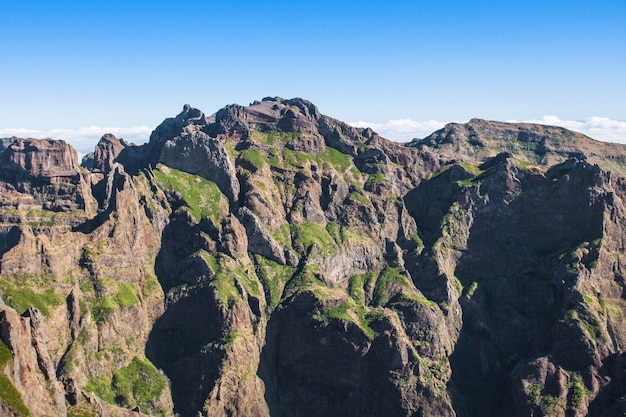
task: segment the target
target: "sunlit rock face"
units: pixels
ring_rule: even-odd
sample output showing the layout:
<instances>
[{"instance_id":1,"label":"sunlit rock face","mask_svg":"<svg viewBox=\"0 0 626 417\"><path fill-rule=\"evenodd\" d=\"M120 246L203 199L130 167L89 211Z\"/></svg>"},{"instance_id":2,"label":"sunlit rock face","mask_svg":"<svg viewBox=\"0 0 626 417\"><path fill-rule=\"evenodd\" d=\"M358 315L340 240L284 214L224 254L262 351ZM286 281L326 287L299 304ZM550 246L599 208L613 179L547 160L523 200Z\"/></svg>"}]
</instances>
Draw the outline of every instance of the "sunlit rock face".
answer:
<instances>
[{"instance_id":1,"label":"sunlit rock face","mask_svg":"<svg viewBox=\"0 0 626 417\"><path fill-rule=\"evenodd\" d=\"M303 99L266 98L248 106L230 105L209 116L190 106L155 129L148 144L138 146L106 134L79 167L76 152L63 141L5 138L0 145L0 373L0 415L195 416L439 416L621 415L626 409L623 398L625 327L624 319L625 147L600 143L577 133L554 127L473 120L465 124L451 124L426 138L402 145L321 114L313 104Z\"/></svg>"}]
</instances>

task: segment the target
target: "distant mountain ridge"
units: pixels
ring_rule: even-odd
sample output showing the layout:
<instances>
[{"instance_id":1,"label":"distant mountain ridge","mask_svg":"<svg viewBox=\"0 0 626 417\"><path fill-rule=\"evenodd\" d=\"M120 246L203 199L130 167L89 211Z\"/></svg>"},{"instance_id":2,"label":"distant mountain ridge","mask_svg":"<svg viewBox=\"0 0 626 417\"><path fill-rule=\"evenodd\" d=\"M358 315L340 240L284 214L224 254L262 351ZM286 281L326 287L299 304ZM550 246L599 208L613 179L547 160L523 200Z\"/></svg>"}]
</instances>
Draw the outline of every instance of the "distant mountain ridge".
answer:
<instances>
[{"instance_id":1,"label":"distant mountain ridge","mask_svg":"<svg viewBox=\"0 0 626 417\"><path fill-rule=\"evenodd\" d=\"M107 133L79 166L76 152L64 141L10 138L0 148L0 407L0 415L189 416L529 416L614 416L626 412L624 395L626 363L626 212L625 145L601 143L578 133L556 127L474 120L464 124L451 124L425 138L405 145L389 141L370 129L356 128L323 114L308 100L267 97L248 106L230 105L209 116L189 105L157 127L147 143L138 147Z\"/></svg>"}]
</instances>

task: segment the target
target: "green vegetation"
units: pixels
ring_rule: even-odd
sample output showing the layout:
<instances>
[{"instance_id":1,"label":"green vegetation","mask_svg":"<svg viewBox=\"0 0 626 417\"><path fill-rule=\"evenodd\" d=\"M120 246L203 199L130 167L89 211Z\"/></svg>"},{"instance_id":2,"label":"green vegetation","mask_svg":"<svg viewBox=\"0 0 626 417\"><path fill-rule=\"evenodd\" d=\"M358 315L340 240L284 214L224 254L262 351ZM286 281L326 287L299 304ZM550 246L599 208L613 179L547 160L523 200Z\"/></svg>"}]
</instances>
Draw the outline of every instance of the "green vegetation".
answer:
<instances>
[{"instance_id":1,"label":"green vegetation","mask_svg":"<svg viewBox=\"0 0 626 417\"><path fill-rule=\"evenodd\" d=\"M349 155L341 152L333 147L327 146L326 149L317 156L317 162L324 168L331 166L339 172L345 172L352 164L352 157Z\"/></svg>"},{"instance_id":2,"label":"green vegetation","mask_svg":"<svg viewBox=\"0 0 626 417\"><path fill-rule=\"evenodd\" d=\"M115 309L115 305L113 301L110 297L104 297L102 298L95 298L90 300L90 308L92 317L96 322L97 324L101 324L113 313Z\"/></svg>"},{"instance_id":3,"label":"green vegetation","mask_svg":"<svg viewBox=\"0 0 626 417\"><path fill-rule=\"evenodd\" d=\"M135 357L129 365L114 372L111 381L105 376L97 378L91 379L85 387L85 391L93 392L106 402L128 408L139 406L145 411L159 412L154 409L154 401L158 400L166 386L166 379L154 366L151 362L146 359Z\"/></svg>"},{"instance_id":4,"label":"green vegetation","mask_svg":"<svg viewBox=\"0 0 626 417\"><path fill-rule=\"evenodd\" d=\"M418 295L413 288L410 283L407 276L402 273L399 268L386 267L379 275L376 280L374 285L372 304L375 306L379 306L383 307L387 305L392 294L400 294L400 299L411 301L430 306L436 306L436 303ZM366 276L365 289L370 289L373 282L372 276ZM396 289L390 289L394 285Z\"/></svg>"},{"instance_id":5,"label":"green vegetation","mask_svg":"<svg viewBox=\"0 0 626 417\"><path fill-rule=\"evenodd\" d=\"M345 243L348 237L352 235L348 229L343 225L339 223L335 222L328 222L326 226L326 230L328 233L334 240L338 245Z\"/></svg>"},{"instance_id":6,"label":"green vegetation","mask_svg":"<svg viewBox=\"0 0 626 417\"><path fill-rule=\"evenodd\" d=\"M191 214L196 221L199 221L206 216L215 222L218 222L222 210L227 204L226 199L214 182L206 179L199 176L187 173L159 164L153 172L156 180L163 188L177 192L181 195Z\"/></svg>"},{"instance_id":7,"label":"green vegetation","mask_svg":"<svg viewBox=\"0 0 626 417\"><path fill-rule=\"evenodd\" d=\"M232 331L223 335L217 339L206 344L203 346L202 351L206 353L210 351L217 347L225 348L233 343L237 336L237 331Z\"/></svg>"},{"instance_id":8,"label":"green vegetation","mask_svg":"<svg viewBox=\"0 0 626 417\"><path fill-rule=\"evenodd\" d=\"M136 304L138 301L133 285L124 283L120 285L118 290L115 294L113 298L115 302L119 305L123 307L130 307Z\"/></svg>"},{"instance_id":9,"label":"green vegetation","mask_svg":"<svg viewBox=\"0 0 626 417\"><path fill-rule=\"evenodd\" d=\"M144 276L144 282L142 286L141 287L142 291L142 295L145 297L152 293L155 289L159 288L160 284L157 278L154 274L150 273L146 273Z\"/></svg>"},{"instance_id":10,"label":"green vegetation","mask_svg":"<svg viewBox=\"0 0 626 417\"><path fill-rule=\"evenodd\" d=\"M577 409L582 403L586 395L586 390L584 387L581 374L577 372L572 372L570 376L568 397L569 399L571 409Z\"/></svg>"},{"instance_id":11,"label":"green vegetation","mask_svg":"<svg viewBox=\"0 0 626 417\"><path fill-rule=\"evenodd\" d=\"M319 223L310 222L306 222L301 224L291 226L292 237L295 245L298 244L306 251L311 247L315 245L321 250L326 253L335 253L337 250L334 239L323 225Z\"/></svg>"},{"instance_id":12,"label":"green vegetation","mask_svg":"<svg viewBox=\"0 0 626 417\"><path fill-rule=\"evenodd\" d=\"M329 325L334 320L356 324L368 338L372 339L376 337L376 333L370 326L370 320L371 316L368 315L364 306L356 304L353 300L349 299L349 300L332 308L317 310L314 314L314 318L325 325Z\"/></svg>"},{"instance_id":13,"label":"green vegetation","mask_svg":"<svg viewBox=\"0 0 626 417\"><path fill-rule=\"evenodd\" d=\"M98 415L97 409L95 405L92 405L86 402L82 402L81 404L77 404L76 406L72 406L68 404L67 411L67 417L92 417Z\"/></svg>"},{"instance_id":14,"label":"green vegetation","mask_svg":"<svg viewBox=\"0 0 626 417\"><path fill-rule=\"evenodd\" d=\"M527 170L533 165L531 162L524 160L516 158L514 158L513 161L516 167L522 170Z\"/></svg>"},{"instance_id":15,"label":"green vegetation","mask_svg":"<svg viewBox=\"0 0 626 417\"><path fill-rule=\"evenodd\" d=\"M427 179L433 179L439 176L448 170L453 166L451 165L444 165L437 171L433 174Z\"/></svg>"},{"instance_id":16,"label":"green vegetation","mask_svg":"<svg viewBox=\"0 0 626 417\"><path fill-rule=\"evenodd\" d=\"M248 162L254 166L256 170L261 170L265 165L269 163L267 157L258 149L247 149L242 151L239 155L239 159Z\"/></svg>"},{"instance_id":17,"label":"green vegetation","mask_svg":"<svg viewBox=\"0 0 626 417\"><path fill-rule=\"evenodd\" d=\"M416 232L410 235L410 239L416 242L418 250L424 248L424 243L422 239L418 233Z\"/></svg>"},{"instance_id":18,"label":"green vegetation","mask_svg":"<svg viewBox=\"0 0 626 417\"><path fill-rule=\"evenodd\" d=\"M296 271L296 267L284 266L273 261L255 254L254 259L257 265L257 274L263 286L267 302L267 307L270 312L280 303L283 289L286 284Z\"/></svg>"},{"instance_id":19,"label":"green vegetation","mask_svg":"<svg viewBox=\"0 0 626 417\"><path fill-rule=\"evenodd\" d=\"M202 249L199 253L202 258L214 273L220 272L219 271L219 265L218 261L216 257L203 250Z\"/></svg>"},{"instance_id":20,"label":"green vegetation","mask_svg":"<svg viewBox=\"0 0 626 417\"><path fill-rule=\"evenodd\" d=\"M272 237L281 245L287 247L291 246L291 233L289 224L285 223L286 224L281 225L278 230L272 233Z\"/></svg>"},{"instance_id":21,"label":"green vegetation","mask_svg":"<svg viewBox=\"0 0 626 417\"><path fill-rule=\"evenodd\" d=\"M593 340L597 340L604 339L605 337L601 324L598 319L589 312L585 310L579 311L575 309L571 309L566 311L563 318L567 321L575 321L579 323L581 327Z\"/></svg>"},{"instance_id":22,"label":"green vegetation","mask_svg":"<svg viewBox=\"0 0 626 417\"><path fill-rule=\"evenodd\" d=\"M407 277L401 274L398 268L386 267L380 274L376 282L373 295L373 304L377 306L385 306L389 300L389 294L388 290L390 285L395 284L402 286L408 286L408 281Z\"/></svg>"},{"instance_id":23,"label":"green vegetation","mask_svg":"<svg viewBox=\"0 0 626 417\"><path fill-rule=\"evenodd\" d=\"M539 406L541 402L541 393L544 387L540 384L531 384L528 388L527 394L529 398L530 403L536 406Z\"/></svg>"},{"instance_id":24,"label":"green vegetation","mask_svg":"<svg viewBox=\"0 0 626 417\"><path fill-rule=\"evenodd\" d=\"M485 172L482 170L477 166L471 163L467 162L460 162L459 165L460 165L468 172L477 176Z\"/></svg>"},{"instance_id":25,"label":"green vegetation","mask_svg":"<svg viewBox=\"0 0 626 417\"><path fill-rule=\"evenodd\" d=\"M26 417L31 415L30 412L24 403L21 394L7 377L0 371L0 403L2 403L12 411L19 417ZM13 357L11 352L7 345L0 339L0 370L3 370L7 364L13 360Z\"/></svg>"},{"instance_id":26,"label":"green vegetation","mask_svg":"<svg viewBox=\"0 0 626 417\"><path fill-rule=\"evenodd\" d=\"M22 281L14 284L6 280L0 280L0 289L3 294L4 301L13 308L20 314L27 310L29 306L35 307L45 316L49 315L50 309L61 305L63 301L61 296L55 293L52 288L47 288L43 293L36 292L25 286L29 281Z\"/></svg>"},{"instance_id":27,"label":"green vegetation","mask_svg":"<svg viewBox=\"0 0 626 417\"><path fill-rule=\"evenodd\" d=\"M477 281L473 281L465 294L468 299L471 299L475 293L478 288L478 283Z\"/></svg>"},{"instance_id":28,"label":"green vegetation","mask_svg":"<svg viewBox=\"0 0 626 417\"><path fill-rule=\"evenodd\" d=\"M88 242L83 246L82 251L81 257L83 260L92 259L102 254L106 248L107 242L104 240L100 240L96 242Z\"/></svg>"},{"instance_id":29,"label":"green vegetation","mask_svg":"<svg viewBox=\"0 0 626 417\"><path fill-rule=\"evenodd\" d=\"M379 173L375 173L377 174L370 174L366 182L366 185L382 184L387 185L385 184L389 184L389 181L385 178L383 174Z\"/></svg>"},{"instance_id":30,"label":"green vegetation","mask_svg":"<svg viewBox=\"0 0 626 417\"><path fill-rule=\"evenodd\" d=\"M368 273L354 275L349 279L348 286L348 294L356 303L364 305L368 303L367 302L364 288L366 282L370 280L374 274L371 272L366 272Z\"/></svg>"},{"instance_id":31,"label":"green vegetation","mask_svg":"<svg viewBox=\"0 0 626 417\"><path fill-rule=\"evenodd\" d=\"M295 293L310 290L311 288L320 287L325 288L325 285L319 277L319 267L315 265L307 265L302 270L292 275L292 276L286 284L283 292L287 297Z\"/></svg>"},{"instance_id":32,"label":"green vegetation","mask_svg":"<svg viewBox=\"0 0 626 417\"><path fill-rule=\"evenodd\" d=\"M254 130L250 132L250 139L255 142L259 144L268 145L273 145L279 142L287 143L288 142L296 139L301 136L301 132L280 132L276 131L268 132L263 132Z\"/></svg>"},{"instance_id":33,"label":"green vegetation","mask_svg":"<svg viewBox=\"0 0 626 417\"><path fill-rule=\"evenodd\" d=\"M260 294L260 290L258 281L254 270L248 270L244 271L244 269L240 267L232 268L231 267L230 272L234 274L239 284L250 294L259 298Z\"/></svg>"},{"instance_id":34,"label":"green vegetation","mask_svg":"<svg viewBox=\"0 0 626 417\"><path fill-rule=\"evenodd\" d=\"M348 196L344 199L344 203L347 201L357 202L361 203L365 205L370 205L372 204L370 200L364 195L360 192L356 191L353 191L348 194Z\"/></svg>"},{"instance_id":35,"label":"green vegetation","mask_svg":"<svg viewBox=\"0 0 626 417\"><path fill-rule=\"evenodd\" d=\"M304 169L307 164L317 164L323 169L333 168L339 172L344 172L352 166L352 157L334 148L327 146L325 150L316 155L311 153L291 150L279 145L280 153L274 148L268 150L266 156L261 149L248 149L243 151L239 154L239 158L252 164L255 168L260 169L266 164L283 168L287 168ZM300 132L287 133L283 132L266 132L252 131L250 135L251 140L259 144L273 146L281 142L284 144L296 140L301 136Z\"/></svg>"},{"instance_id":36,"label":"green vegetation","mask_svg":"<svg viewBox=\"0 0 626 417\"><path fill-rule=\"evenodd\" d=\"M234 279L231 275L224 272L220 272L216 274L215 279L211 282L213 286L216 290L218 294L218 298L224 307L229 307L233 305L237 298L239 298L239 292L236 288Z\"/></svg>"}]
</instances>

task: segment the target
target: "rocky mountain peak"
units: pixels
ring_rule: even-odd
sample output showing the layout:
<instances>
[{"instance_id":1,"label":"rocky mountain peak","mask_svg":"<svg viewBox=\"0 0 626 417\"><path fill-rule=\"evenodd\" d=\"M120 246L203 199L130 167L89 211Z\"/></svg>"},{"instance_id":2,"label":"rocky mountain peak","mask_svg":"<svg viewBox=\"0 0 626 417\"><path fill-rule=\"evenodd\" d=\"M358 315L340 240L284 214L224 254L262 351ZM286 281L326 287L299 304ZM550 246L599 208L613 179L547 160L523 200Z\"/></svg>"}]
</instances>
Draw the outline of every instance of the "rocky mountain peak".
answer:
<instances>
[{"instance_id":1,"label":"rocky mountain peak","mask_svg":"<svg viewBox=\"0 0 626 417\"><path fill-rule=\"evenodd\" d=\"M34 177L63 177L72 176L76 174L78 167L78 157L76 152L67 142L48 139L29 139L13 138L11 143L2 153L3 168L20 170Z\"/></svg>"}]
</instances>

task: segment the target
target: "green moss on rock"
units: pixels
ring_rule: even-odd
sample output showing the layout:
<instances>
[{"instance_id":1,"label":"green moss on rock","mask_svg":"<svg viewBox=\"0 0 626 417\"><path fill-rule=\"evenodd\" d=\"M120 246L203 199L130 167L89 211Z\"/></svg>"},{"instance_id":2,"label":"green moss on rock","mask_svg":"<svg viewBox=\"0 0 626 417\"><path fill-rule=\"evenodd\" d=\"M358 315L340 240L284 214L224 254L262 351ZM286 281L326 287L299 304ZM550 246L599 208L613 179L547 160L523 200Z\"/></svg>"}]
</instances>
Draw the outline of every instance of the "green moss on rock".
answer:
<instances>
[{"instance_id":1,"label":"green moss on rock","mask_svg":"<svg viewBox=\"0 0 626 417\"><path fill-rule=\"evenodd\" d=\"M84 389L89 392L93 392L106 402L123 407L130 408L138 406L145 412L150 412L156 414L162 414L162 410L158 410L155 405L161 395L167 384L165 377L161 374L151 362L143 358L135 357L129 365L114 372L110 380L105 376L89 380Z\"/></svg>"},{"instance_id":2,"label":"green moss on rock","mask_svg":"<svg viewBox=\"0 0 626 417\"><path fill-rule=\"evenodd\" d=\"M196 175L187 173L159 164L153 172L158 183L165 189L177 192L181 195L194 219L199 221L206 216L217 223L223 209L227 206L227 201L217 186L214 182Z\"/></svg>"},{"instance_id":3,"label":"green moss on rock","mask_svg":"<svg viewBox=\"0 0 626 417\"><path fill-rule=\"evenodd\" d=\"M11 410L17 417L27 417L31 415L29 410L24 403L20 393L9 379L4 374L0 372L0 403L4 404L4 406ZM13 360L12 353L6 344L0 340L0 370L5 368L6 365Z\"/></svg>"}]
</instances>

